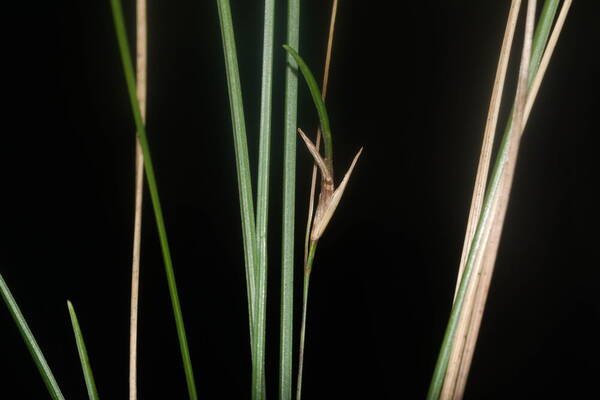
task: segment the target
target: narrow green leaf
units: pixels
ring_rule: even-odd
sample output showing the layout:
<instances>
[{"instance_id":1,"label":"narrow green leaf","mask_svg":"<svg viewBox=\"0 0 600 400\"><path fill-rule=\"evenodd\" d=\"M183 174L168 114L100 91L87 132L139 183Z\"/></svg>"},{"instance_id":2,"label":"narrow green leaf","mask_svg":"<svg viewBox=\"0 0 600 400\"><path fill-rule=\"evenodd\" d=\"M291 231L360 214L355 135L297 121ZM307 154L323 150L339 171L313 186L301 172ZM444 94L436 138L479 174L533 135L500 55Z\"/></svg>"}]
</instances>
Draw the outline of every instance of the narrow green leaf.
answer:
<instances>
[{"instance_id":1,"label":"narrow green leaf","mask_svg":"<svg viewBox=\"0 0 600 400\"><path fill-rule=\"evenodd\" d=\"M71 302L67 301L68 308L73 329L76 341L77 348L83 372L86 386L88 393L89 400L97 400L99 399L93 374L87 351L81 330L74 308Z\"/></svg>"},{"instance_id":2,"label":"narrow green leaf","mask_svg":"<svg viewBox=\"0 0 600 400\"><path fill-rule=\"evenodd\" d=\"M64 400L62 393L46 360L18 305L0 273L0 293L24 341L37 368L40 373L50 395L53 400Z\"/></svg>"},{"instance_id":3,"label":"narrow green leaf","mask_svg":"<svg viewBox=\"0 0 600 400\"><path fill-rule=\"evenodd\" d=\"M274 32L275 20L275 0L265 0L264 15L263 46L261 105L258 168L257 203L257 218L256 225L257 247L256 316L256 330L257 334L254 338L253 355L255 359L253 371L253 398L260 399L266 397L264 390L265 386L265 374L264 370L265 354L266 319L267 273L267 266L268 262L267 249L270 156L271 128L272 98Z\"/></svg>"},{"instance_id":4,"label":"narrow green leaf","mask_svg":"<svg viewBox=\"0 0 600 400\"><path fill-rule=\"evenodd\" d=\"M294 254L295 204L296 159L298 83L297 74L297 64L292 56L288 54L286 73L284 114L283 189L282 264L281 281L281 306L280 347L279 396L280 400L292 400L293 380L292 374L293 366L293 338ZM299 46L300 0L288 0L287 21L287 43L296 50Z\"/></svg>"},{"instance_id":5,"label":"narrow green leaf","mask_svg":"<svg viewBox=\"0 0 600 400\"><path fill-rule=\"evenodd\" d=\"M529 70L528 85L531 85L536 73L538 70L548 39L552 26L560 1L561 0L546 0L542 9L539 23L536 27L536 31L534 35Z\"/></svg>"},{"instance_id":6,"label":"narrow green leaf","mask_svg":"<svg viewBox=\"0 0 600 400\"><path fill-rule=\"evenodd\" d=\"M296 51L291 47L287 45L283 45L284 49L292 56L298 65L301 72L308 86L314 103L318 113L324 142L325 154L326 159L331 163L333 159L332 144L332 138L329 120L325 104L322 98L321 92L315 79L313 74L307 65Z\"/></svg>"},{"instance_id":7,"label":"narrow green leaf","mask_svg":"<svg viewBox=\"0 0 600 400\"><path fill-rule=\"evenodd\" d=\"M482 210L472 242L467 260L453 306L440 350L427 396L427 400L438 400L441 391L453 343L455 333L466 294L469 280L470 280L475 262L475 256L478 252L478 248L482 245L485 228L491 217L492 206L500 185L503 166L508 155L510 134L512 127L512 116L507 123L493 168L484 200ZM532 52L532 58L530 62L530 71L537 72L540 57L534 55L543 53L547 43L548 33L551 28L557 8L548 4L555 0L546 0L534 34Z\"/></svg>"},{"instance_id":8,"label":"narrow green leaf","mask_svg":"<svg viewBox=\"0 0 600 400\"><path fill-rule=\"evenodd\" d=\"M254 320L256 271L256 236L251 178L242 95L233 25L229 0L217 0L225 60L225 64L229 93L230 107L233 129L235 154L236 158L238 186L240 201L243 241L245 254L247 293L248 291L249 313L252 338L250 343L253 343Z\"/></svg>"},{"instance_id":9,"label":"narrow green leaf","mask_svg":"<svg viewBox=\"0 0 600 400\"><path fill-rule=\"evenodd\" d=\"M194 400L198 398L195 384L191 360L177 288L167 235L155 175L151 154L136 92L135 76L129 48L121 4L120 0L111 0L111 5L116 33L134 120L139 140L143 151L145 172L154 212L163 256L166 275L176 326L189 397Z\"/></svg>"}]
</instances>

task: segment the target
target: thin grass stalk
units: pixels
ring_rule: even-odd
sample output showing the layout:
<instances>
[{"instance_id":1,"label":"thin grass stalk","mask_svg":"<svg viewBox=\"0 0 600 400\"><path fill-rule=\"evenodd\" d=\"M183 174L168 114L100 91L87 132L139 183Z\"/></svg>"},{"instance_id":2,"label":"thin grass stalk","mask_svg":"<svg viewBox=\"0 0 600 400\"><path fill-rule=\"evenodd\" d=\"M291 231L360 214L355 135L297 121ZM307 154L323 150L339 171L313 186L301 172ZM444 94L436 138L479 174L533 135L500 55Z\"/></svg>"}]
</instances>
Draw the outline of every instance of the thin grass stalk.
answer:
<instances>
[{"instance_id":1,"label":"thin grass stalk","mask_svg":"<svg viewBox=\"0 0 600 400\"><path fill-rule=\"evenodd\" d=\"M129 400L137 400L137 353L138 319L139 291L141 244L144 171L143 151L136 133L135 156L135 203L132 253L132 268L130 314L130 340L129 363ZM142 120L145 125L146 119L147 71L147 7L146 0L136 0L136 82L137 96L140 108Z\"/></svg>"},{"instance_id":2,"label":"thin grass stalk","mask_svg":"<svg viewBox=\"0 0 600 400\"><path fill-rule=\"evenodd\" d=\"M463 397L482 318L492 277L506 211L498 215L486 247L486 251L484 255L483 264L475 298L465 345L456 384L455 397L459 399ZM529 91L524 114L523 126L527 123L530 111L539 89L540 84L544 76L551 56L553 52L572 2L571 0L565 0L550 39L542 57L543 46L538 46L538 52L535 51L536 43L532 55L531 66L529 78ZM552 16L544 23L545 19L540 17L541 21L536 30L546 31L538 36L544 39L540 41L545 44L558 3L558 1L547 1L542 12L542 16L547 15L547 7L554 8L549 10ZM539 64L539 70L536 69Z\"/></svg>"},{"instance_id":3,"label":"thin grass stalk","mask_svg":"<svg viewBox=\"0 0 600 400\"><path fill-rule=\"evenodd\" d=\"M245 120L243 106L242 94L237 57L233 24L229 0L217 0L224 53L233 131L237 175L242 227L242 232L245 260L245 266L249 312L250 336L250 341L253 353L255 331L255 302L257 273L256 228L248 151Z\"/></svg>"},{"instance_id":4,"label":"thin grass stalk","mask_svg":"<svg viewBox=\"0 0 600 400\"><path fill-rule=\"evenodd\" d=\"M305 237L304 268L303 295L302 314L300 338L297 382L296 393L296 399L300 400L301 396L304 364L304 356L307 320L308 301L310 278L316 249L318 242L310 242L310 237L314 212L314 205L316 188L317 166L313 165L311 180L308 215ZM329 29L328 39L323 76L323 82L321 90L321 99L325 102L328 86L334 35L338 4L338 0L333 0ZM315 146L318 152L320 150L321 130L319 126L316 135Z\"/></svg>"},{"instance_id":5,"label":"thin grass stalk","mask_svg":"<svg viewBox=\"0 0 600 400\"><path fill-rule=\"evenodd\" d=\"M68 309L76 342L78 352L81 364L89 400L98 400L99 398L94 377L88 355L84 340L75 310L71 302L67 301Z\"/></svg>"},{"instance_id":6,"label":"thin grass stalk","mask_svg":"<svg viewBox=\"0 0 600 400\"><path fill-rule=\"evenodd\" d=\"M327 93L333 43L338 4L338 0L333 0L329 29L325 63L323 75L322 91L321 93L323 102L325 102ZM317 166L313 165L311 180L309 199L309 204L306 229L305 237L304 258L304 262L306 265L309 251L310 233L312 226L312 222L314 214L314 207L316 188ZM320 150L321 134L320 128L318 128L316 136L315 145L317 151Z\"/></svg>"},{"instance_id":7,"label":"thin grass stalk","mask_svg":"<svg viewBox=\"0 0 600 400\"><path fill-rule=\"evenodd\" d=\"M293 57L288 54L286 58L287 62L285 86L284 123L283 180L282 252L280 345L279 394L280 400L292 400L293 378L292 374L293 366L293 324L294 256L295 206L296 162L296 142L298 87L298 67ZM300 0L288 0L286 42L291 46L297 49L299 45L300 13Z\"/></svg>"},{"instance_id":8,"label":"thin grass stalk","mask_svg":"<svg viewBox=\"0 0 600 400\"><path fill-rule=\"evenodd\" d=\"M503 139L490 183L490 187L486 196L481 214L461 279L461 281L450 316L428 393L427 400L439 400L448 366L455 336L467 294L468 288L475 270L475 266L485 245L485 237L489 232L494 215L494 203L502 182L503 170L507 162L505 155L509 145L511 137L520 134L513 126L509 135ZM529 67L530 46L526 58L526 65L522 58L521 69ZM527 35L524 43L531 43ZM521 84L518 99L523 89ZM529 15L528 7L528 20L534 17Z\"/></svg>"},{"instance_id":9,"label":"thin grass stalk","mask_svg":"<svg viewBox=\"0 0 600 400\"><path fill-rule=\"evenodd\" d=\"M459 267L458 277L461 277L477 223L481 212L492 154L494 139L506 76L507 69L519 12L521 0L512 0L508 17L493 88L483 138L483 142L478 166L465 237ZM455 294L460 284L460 279L457 279Z\"/></svg>"},{"instance_id":10,"label":"thin grass stalk","mask_svg":"<svg viewBox=\"0 0 600 400\"><path fill-rule=\"evenodd\" d=\"M257 196L257 220L256 224L257 234L257 277L256 314L257 334L254 339L254 348L253 357L255 358L253 372L253 398L260 399L266 397L264 365L265 361L266 313L267 279L268 258L267 249L268 221L270 155L271 129L272 96L274 36L275 16L275 0L265 0L264 17L262 78L260 128L259 133L258 179Z\"/></svg>"},{"instance_id":11,"label":"thin grass stalk","mask_svg":"<svg viewBox=\"0 0 600 400\"><path fill-rule=\"evenodd\" d=\"M509 60L521 3L521 0L513 0L510 7L503 42L501 48L496 75L488 112L474 188L459 268L458 277L455 292L455 298L458 290L466 261L483 204L496 129ZM463 337L461 330L462 326L459 324L455 341L452 349L441 395L441 399L446 399L454 392L455 376L460 366L461 352L462 348L460 344Z\"/></svg>"},{"instance_id":12,"label":"thin grass stalk","mask_svg":"<svg viewBox=\"0 0 600 400\"><path fill-rule=\"evenodd\" d=\"M298 374L297 379L296 400L301 400L302 383L303 377L304 355L307 320L308 301L310 280L314 258L318 242L312 241L310 245L304 269L303 295L302 314L299 349Z\"/></svg>"},{"instance_id":13,"label":"thin grass stalk","mask_svg":"<svg viewBox=\"0 0 600 400\"><path fill-rule=\"evenodd\" d=\"M169 291L178 337L189 397L194 400L198 398L195 384L191 360L176 283L173 266L158 190L146 132L142 117L140 106L137 97L133 66L130 53L121 4L120 0L111 0L111 5L117 38L133 115L139 140L143 151L145 172L154 212L161 246Z\"/></svg>"},{"instance_id":14,"label":"thin grass stalk","mask_svg":"<svg viewBox=\"0 0 600 400\"><path fill-rule=\"evenodd\" d=\"M455 398L454 394L456 382L459 371L468 329L476 293L476 289L480 278L483 261L487 260L485 256L490 233L497 230L497 224L501 222L494 211L493 216L485 230L485 237L481 251L477 256L477 261L474 268L475 272L470 280L454 337L448 368L445 375L443 387L440 398L446 400ZM518 121L522 121L522 113L524 108L527 90L528 69L530 65L531 51L534 28L536 1L529 0L527 4L527 11L525 32L515 106L515 114ZM493 210L502 204L507 204L509 192L504 190L500 190L496 199L493 199ZM511 157L505 166L500 188L506 188L506 175L514 161ZM522 134L521 123L516 123L511 134L514 142Z\"/></svg>"},{"instance_id":15,"label":"thin grass stalk","mask_svg":"<svg viewBox=\"0 0 600 400\"><path fill-rule=\"evenodd\" d=\"M479 257L480 264L476 264L479 273L475 276L468 293L465 309L456 334L457 339L454 344L441 398L448 398L453 392L455 396L462 396L466 383L470 362L474 349L483 311L486 295L481 294L488 290L493 270L493 262L497 249L492 258L488 254L490 249L499 244L499 237L494 239L494 235L498 235L497 229L492 228L492 237L486 240L485 252ZM534 37L532 49L528 82L531 85L541 59L558 5L558 0L547 0L543 7ZM506 137L511 126L512 116L510 117L505 133ZM493 225L502 224L502 221L495 220ZM462 389L457 387L462 385Z\"/></svg>"},{"instance_id":16,"label":"thin grass stalk","mask_svg":"<svg viewBox=\"0 0 600 400\"><path fill-rule=\"evenodd\" d=\"M53 400L64 400L61 390L39 346L24 317L18 305L1 274L0 275L0 294L10 313L20 333L49 393Z\"/></svg>"}]
</instances>

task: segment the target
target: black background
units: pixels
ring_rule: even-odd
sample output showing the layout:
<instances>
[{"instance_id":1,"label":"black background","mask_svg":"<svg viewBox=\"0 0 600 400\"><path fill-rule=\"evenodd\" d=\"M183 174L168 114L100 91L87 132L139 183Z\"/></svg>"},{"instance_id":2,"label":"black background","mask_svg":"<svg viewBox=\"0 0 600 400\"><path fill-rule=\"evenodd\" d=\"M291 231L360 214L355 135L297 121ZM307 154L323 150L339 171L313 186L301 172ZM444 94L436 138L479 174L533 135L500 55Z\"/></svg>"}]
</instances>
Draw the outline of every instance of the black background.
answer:
<instances>
[{"instance_id":1,"label":"black background","mask_svg":"<svg viewBox=\"0 0 600 400\"><path fill-rule=\"evenodd\" d=\"M339 174L360 146L366 148L341 204L319 248L311 285L304 398L424 398L449 312L484 124L509 1L407 2L340 1L328 102ZM41 6L25 2L3 17L16 26L4 35L5 77L2 154L2 230L0 269L22 308L67 398L83 399L86 395L65 301L73 300L83 329L101 397L109 400L127 397L130 258L133 215L133 126L108 1L65 1ZM501 249L466 396L470 399L578 398L597 391L600 301L597 250L597 177L599 5L594 0L575 1L526 130ZM233 146L216 1L150 1L148 134L153 153L200 398L249 398L250 360L245 283ZM186 390L153 216L146 196L142 254L139 379L140 398L186 398ZM284 23L278 22L276 34L270 235L267 378L270 398L277 394L281 208L282 90L284 78ZM262 11L260 1L232 1L252 161L256 166ZM0 311L0 377L2 398L47 399L45 388L4 305ZM328 1L303 0L300 52L317 75L321 75L330 7ZM297 259L299 267L311 162L308 152L298 143ZM299 126L313 133L318 119L302 81ZM513 94L517 63L513 61L503 112L504 118ZM133 1L126 1L125 12L131 36L134 23ZM300 303L301 268L296 269L297 307ZM278 21L285 21L284 1L277 3Z\"/></svg>"}]
</instances>

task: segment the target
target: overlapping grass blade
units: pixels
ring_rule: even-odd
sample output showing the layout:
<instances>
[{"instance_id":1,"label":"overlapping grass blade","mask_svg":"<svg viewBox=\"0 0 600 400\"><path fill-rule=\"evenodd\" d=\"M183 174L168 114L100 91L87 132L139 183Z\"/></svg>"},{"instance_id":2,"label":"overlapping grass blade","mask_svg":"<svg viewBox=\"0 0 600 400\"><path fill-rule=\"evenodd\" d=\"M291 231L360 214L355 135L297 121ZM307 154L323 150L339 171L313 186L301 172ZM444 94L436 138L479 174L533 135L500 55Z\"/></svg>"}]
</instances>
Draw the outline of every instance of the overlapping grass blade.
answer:
<instances>
[{"instance_id":1,"label":"overlapping grass blade","mask_svg":"<svg viewBox=\"0 0 600 400\"><path fill-rule=\"evenodd\" d=\"M229 0L217 0L229 94L231 116L232 120L239 192L245 260L245 266L249 312L250 338L252 357L252 399L263 399L265 386L264 369L266 314L266 301L267 255L266 240L267 236L268 178L269 162L272 72L274 11L274 3L269 2L265 4L265 30L263 62L263 84L261 98L261 127L259 164L259 185L257 202L259 209L256 221L255 218L252 191L251 175L241 86L232 17Z\"/></svg>"},{"instance_id":2,"label":"overlapping grass blade","mask_svg":"<svg viewBox=\"0 0 600 400\"><path fill-rule=\"evenodd\" d=\"M237 167L237 174L242 223L242 229L246 268L246 277L249 305L250 324L253 338L255 300L256 266L257 262L255 221L249 157L248 152L246 129L238 64L233 25L229 0L217 0L225 60L225 64L229 93L230 109L233 127L234 145Z\"/></svg>"},{"instance_id":3,"label":"overlapping grass blade","mask_svg":"<svg viewBox=\"0 0 600 400\"><path fill-rule=\"evenodd\" d=\"M71 302L67 300L67 305L76 341L77 348L83 372L89 399L92 400L98 400L99 398L92 370L87 351L75 310Z\"/></svg>"},{"instance_id":4,"label":"overlapping grass blade","mask_svg":"<svg viewBox=\"0 0 600 400\"><path fill-rule=\"evenodd\" d=\"M188 391L190 399L197 399L197 393L189 350L174 272L160 200L146 132L136 92L136 85L134 73L120 0L111 0L111 5L116 33L133 115L138 137L143 151L144 167L158 230L171 302L174 315Z\"/></svg>"},{"instance_id":5,"label":"overlapping grass blade","mask_svg":"<svg viewBox=\"0 0 600 400\"><path fill-rule=\"evenodd\" d=\"M455 398L462 398L465 388L487 298L498 250L507 204L499 204L496 219L494 223L495 227L490 234L483 257L480 276L475 283L477 287L473 297L470 320L468 324L468 330L456 383ZM532 52L531 67L528 81L529 89L523 117L523 127L527 122L531 108L536 97L543 77L569 10L572 0L565 0L552 33L548 40L548 33L559 1L546 2L542 15L552 14L552 17L543 18L536 29L541 32L542 42L548 43L542 57L540 51L536 57L536 51ZM508 200L511 183L509 179L502 189L506 194L499 196ZM538 46L543 50L544 46Z\"/></svg>"},{"instance_id":6,"label":"overlapping grass blade","mask_svg":"<svg viewBox=\"0 0 600 400\"><path fill-rule=\"evenodd\" d=\"M0 275L0 293L29 351L37 368L40 373L50 395L53 400L64 400L61 390L45 358L18 305L1 274Z\"/></svg>"},{"instance_id":7,"label":"overlapping grass blade","mask_svg":"<svg viewBox=\"0 0 600 400\"><path fill-rule=\"evenodd\" d=\"M265 0L264 17L261 104L259 140L257 199L257 219L256 223L257 251L256 314L257 334L254 339L253 354L256 359L253 371L253 397L259 399L266 397L265 388L265 374L264 370L265 356L266 317L267 279L268 256L267 252L268 222L270 156L272 99L273 65L275 13L275 0Z\"/></svg>"},{"instance_id":8,"label":"overlapping grass blade","mask_svg":"<svg viewBox=\"0 0 600 400\"><path fill-rule=\"evenodd\" d=\"M295 205L296 166L296 143L298 87L297 65L292 56L288 54L287 59L285 90L284 119L283 184L282 253L281 299L280 358L279 383L279 400L291 400L293 387L293 317L294 259ZM300 0L288 0L286 43L297 50L299 46L300 10Z\"/></svg>"},{"instance_id":9,"label":"overlapping grass blade","mask_svg":"<svg viewBox=\"0 0 600 400\"><path fill-rule=\"evenodd\" d=\"M513 133L512 117L507 124L507 128L501 142L484 200L481 214L473 238L465 266L460 278L460 283L445 334L428 394L427 399L438 399L442 388L455 335L469 285L471 277L478 275L473 273L476 262L481 259L483 248L491 232L498 202L498 196L504 181L503 174L507 161L510 147L510 139ZM531 69L537 69L535 63L539 62L539 58L536 54L543 52L546 43L544 35L547 39L548 23L551 27L554 14L551 6L545 6L533 38L532 60L528 63L531 77Z\"/></svg>"}]
</instances>

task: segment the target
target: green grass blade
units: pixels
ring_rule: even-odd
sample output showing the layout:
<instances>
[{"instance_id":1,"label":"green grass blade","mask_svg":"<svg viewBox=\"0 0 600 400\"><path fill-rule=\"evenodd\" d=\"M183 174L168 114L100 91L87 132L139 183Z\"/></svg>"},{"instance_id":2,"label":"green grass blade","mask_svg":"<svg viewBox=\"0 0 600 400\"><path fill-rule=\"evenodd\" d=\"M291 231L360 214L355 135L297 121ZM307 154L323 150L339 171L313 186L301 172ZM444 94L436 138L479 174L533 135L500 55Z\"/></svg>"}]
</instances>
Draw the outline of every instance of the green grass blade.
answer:
<instances>
[{"instance_id":1,"label":"green grass blade","mask_svg":"<svg viewBox=\"0 0 600 400\"><path fill-rule=\"evenodd\" d=\"M512 127L512 118L510 118L505 129L492 172L475 234L472 241L467 260L459 288L457 292L436 364L427 396L427 400L438 400L441 391L453 343L454 336L458 323L463 304L475 262L475 256L482 244L486 226L489 222L495 197L500 185L504 164L509 150L509 138ZM534 34L532 52L532 58L530 62L530 71L537 72L540 57L533 57L533 55L542 53L546 46L548 34L555 16L556 8L547 4L555 0L546 0Z\"/></svg>"},{"instance_id":2,"label":"green grass blade","mask_svg":"<svg viewBox=\"0 0 600 400\"><path fill-rule=\"evenodd\" d=\"M84 376L86 386L88 393L89 400L97 400L99 399L93 374L87 351L81 330L74 308L71 302L67 301L68 309L76 341L77 348Z\"/></svg>"},{"instance_id":3,"label":"green grass blade","mask_svg":"<svg viewBox=\"0 0 600 400\"><path fill-rule=\"evenodd\" d=\"M254 310L254 299L256 276L255 226L250 169L245 121L239 72L233 25L229 0L217 0L222 37L229 94L231 116L233 128L235 156L236 156L238 185L240 200L243 236L245 255L249 306ZM250 311L251 325L254 317L254 311Z\"/></svg>"},{"instance_id":4,"label":"green grass blade","mask_svg":"<svg viewBox=\"0 0 600 400\"><path fill-rule=\"evenodd\" d=\"M253 199L250 169L242 95L231 11L229 0L217 0L223 44L224 53L234 139L234 145L237 168L237 174L241 213L243 242L244 246L250 321L252 335L254 323L256 268L256 237Z\"/></svg>"},{"instance_id":5,"label":"green grass blade","mask_svg":"<svg viewBox=\"0 0 600 400\"><path fill-rule=\"evenodd\" d=\"M138 137L143 151L145 172L154 212L163 256L165 269L171 302L174 315L188 392L190 399L197 400L197 392L195 384L191 360L175 278L174 272L160 200L148 141L136 92L134 73L120 0L111 0L111 5L116 33L127 86Z\"/></svg>"},{"instance_id":6,"label":"green grass blade","mask_svg":"<svg viewBox=\"0 0 600 400\"><path fill-rule=\"evenodd\" d=\"M546 0L542 9L539 23L536 27L536 31L534 35L532 49L530 64L529 68L528 85L531 85L536 73L538 70L548 39L552 26L560 1L561 0Z\"/></svg>"},{"instance_id":7,"label":"green grass blade","mask_svg":"<svg viewBox=\"0 0 600 400\"><path fill-rule=\"evenodd\" d=\"M30 353L37 368L40 373L50 395L53 400L65 400L51 370L25 319L1 274L0 275L0 293Z\"/></svg>"},{"instance_id":8,"label":"green grass blade","mask_svg":"<svg viewBox=\"0 0 600 400\"><path fill-rule=\"evenodd\" d=\"M284 120L283 189L282 266L281 279L281 309L279 392L279 400L292 400L293 372L293 320L294 254L295 206L296 157L298 84L297 73L297 65L292 55L287 55L287 61L285 91ZM288 0L287 21L287 44L295 49L299 48L300 0Z\"/></svg>"},{"instance_id":9,"label":"green grass blade","mask_svg":"<svg viewBox=\"0 0 600 400\"><path fill-rule=\"evenodd\" d=\"M254 338L254 346L255 367L253 371L253 397L259 399L264 398L265 376L264 369L266 325L267 269L268 265L267 246L268 223L269 184L272 99L273 61L275 14L275 0L265 0L264 16L263 47L262 78L258 168L257 201L257 219L256 223L257 235L257 247L256 316L256 330L257 334Z\"/></svg>"},{"instance_id":10,"label":"green grass blade","mask_svg":"<svg viewBox=\"0 0 600 400\"><path fill-rule=\"evenodd\" d=\"M314 103L318 112L324 144L325 152L325 156L331 164L333 158L332 149L332 138L329 120L325 104L322 98L321 90L320 90L312 72L297 52L291 47L287 45L283 45L284 49L294 58L308 86Z\"/></svg>"}]
</instances>

